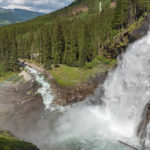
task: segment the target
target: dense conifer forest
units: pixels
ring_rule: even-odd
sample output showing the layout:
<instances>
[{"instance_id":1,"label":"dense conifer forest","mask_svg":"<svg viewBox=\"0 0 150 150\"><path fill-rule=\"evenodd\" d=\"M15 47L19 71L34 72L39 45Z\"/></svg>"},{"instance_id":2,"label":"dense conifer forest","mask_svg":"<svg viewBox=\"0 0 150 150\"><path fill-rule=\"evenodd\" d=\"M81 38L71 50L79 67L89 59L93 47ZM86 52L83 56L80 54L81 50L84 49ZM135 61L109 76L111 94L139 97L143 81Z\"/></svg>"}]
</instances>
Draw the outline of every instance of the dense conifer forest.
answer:
<instances>
[{"instance_id":1,"label":"dense conifer forest","mask_svg":"<svg viewBox=\"0 0 150 150\"><path fill-rule=\"evenodd\" d=\"M150 4L149 0L116 0L116 7L110 7L111 0L101 0L102 6L102 11L100 12L99 0L75 0L71 5L65 8L44 16L41 16L33 20L22 23L0 27L0 63L3 64L6 71L17 71L18 67L18 58L29 59L34 59L38 62L44 64L45 68L49 69L53 63L56 66L60 64L64 64L70 66L75 66L79 67L83 66L88 62L93 61L98 55L104 53L100 49L100 47L103 47L103 43L110 38L113 38L114 35L118 33L120 29L125 28L132 24L142 16L146 12L150 9Z\"/></svg>"}]
</instances>

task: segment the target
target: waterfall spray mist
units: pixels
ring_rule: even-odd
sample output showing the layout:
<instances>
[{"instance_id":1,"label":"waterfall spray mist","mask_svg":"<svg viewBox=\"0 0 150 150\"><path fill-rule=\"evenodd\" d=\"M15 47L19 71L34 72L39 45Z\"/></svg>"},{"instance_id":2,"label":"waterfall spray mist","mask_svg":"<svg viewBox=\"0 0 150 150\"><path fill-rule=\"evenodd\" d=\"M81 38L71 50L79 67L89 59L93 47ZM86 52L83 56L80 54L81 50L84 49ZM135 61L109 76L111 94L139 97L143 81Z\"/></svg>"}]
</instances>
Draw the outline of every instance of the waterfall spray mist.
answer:
<instances>
[{"instance_id":1,"label":"waterfall spray mist","mask_svg":"<svg viewBox=\"0 0 150 150\"><path fill-rule=\"evenodd\" d=\"M118 65L114 70L109 72L108 76L104 84L97 89L92 97L88 98L83 102L78 103L68 108L63 112L58 111L60 110L46 112L39 120L38 128L27 135L29 136L25 138L37 145L43 150L111 150L128 150L132 148L126 146L120 143L119 140L123 141L133 146L138 147L140 144L139 139L136 132L138 126L142 119L142 115L146 104L149 102L150 98L150 31L148 35L137 41L129 46L125 54L122 54L122 59L118 58ZM45 96L45 93L42 95L45 102L47 102L49 108L51 103L51 98ZM89 98L90 99L95 102L95 105L89 102ZM43 86L43 91L46 91L47 86ZM149 140L147 137L146 143L148 147ZM33 74L37 77L37 71ZM103 89L103 95L101 95L101 89ZM149 125L146 130L149 131Z\"/></svg>"},{"instance_id":2,"label":"waterfall spray mist","mask_svg":"<svg viewBox=\"0 0 150 150\"><path fill-rule=\"evenodd\" d=\"M122 59L118 58L118 65L115 70L110 72L103 86L104 94L100 101L103 101L103 105L92 106L85 103L80 103L63 114L59 120L57 120L56 129L58 136L58 140L61 144L65 143L69 144L68 140L72 142L73 145L79 145L75 147L88 150L103 149L107 150L120 149L121 144L120 146L117 140L123 140L128 143L132 145L139 145L138 140L137 133L137 128L142 118L142 114L144 110L145 106L150 100L150 36L150 31L148 35L132 44L128 46L126 53L122 55ZM99 94L100 88L99 87L95 93L94 98L102 96ZM94 99L96 101L100 99ZM121 149L126 149L125 147ZM95 143L92 145L91 143Z\"/></svg>"}]
</instances>

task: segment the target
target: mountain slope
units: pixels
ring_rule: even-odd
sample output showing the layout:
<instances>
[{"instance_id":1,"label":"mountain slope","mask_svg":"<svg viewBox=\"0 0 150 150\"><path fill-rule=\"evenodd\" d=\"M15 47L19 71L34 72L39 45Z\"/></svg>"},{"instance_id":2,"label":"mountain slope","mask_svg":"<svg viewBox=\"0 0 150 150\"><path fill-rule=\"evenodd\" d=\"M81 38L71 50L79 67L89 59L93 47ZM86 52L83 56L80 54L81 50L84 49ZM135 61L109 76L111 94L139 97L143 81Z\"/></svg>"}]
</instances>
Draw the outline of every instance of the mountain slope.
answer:
<instances>
[{"instance_id":1,"label":"mountain slope","mask_svg":"<svg viewBox=\"0 0 150 150\"><path fill-rule=\"evenodd\" d=\"M139 19L144 17L150 9L150 2L143 0L138 0L134 1L130 0L117 0L116 7L110 8L111 0L101 0L102 8L101 13L99 10L100 5L99 0L76 0L71 4L64 8L47 15L41 16L29 21L8 26L1 27L0 34L0 57L5 59L5 63L6 70L16 70L17 58L30 59L34 60L44 65L48 69L54 66L65 65L72 67L79 67L88 66L88 68L92 68L93 65L97 64L97 59L104 62L105 58L106 57L110 59L109 64L113 58L109 50L109 46L113 49L112 53L117 52L115 53L119 54L117 50L113 46L112 40L116 35L120 35L120 32L129 27L136 28L134 24ZM120 48L123 44L119 40Z\"/></svg>"},{"instance_id":2,"label":"mountain slope","mask_svg":"<svg viewBox=\"0 0 150 150\"><path fill-rule=\"evenodd\" d=\"M13 10L9 9L6 9L0 8L0 25L5 25L13 23L21 22L29 20L35 18L35 17L43 15L42 13L34 12L26 10L20 9L11 9Z\"/></svg>"},{"instance_id":3,"label":"mountain slope","mask_svg":"<svg viewBox=\"0 0 150 150\"><path fill-rule=\"evenodd\" d=\"M42 22L43 24L46 23L59 19L65 20L65 19L69 20L70 19L83 18L81 19L88 17L92 16L90 15L95 15L99 14L99 0L92 0L94 1L88 0L75 0L75 1L70 4L70 5L66 7L51 13L46 15L44 15L34 19L32 22L33 24L34 22L38 23ZM112 0L101 0L102 4L102 9L108 7L111 1ZM74 13L75 11L75 15Z\"/></svg>"}]
</instances>

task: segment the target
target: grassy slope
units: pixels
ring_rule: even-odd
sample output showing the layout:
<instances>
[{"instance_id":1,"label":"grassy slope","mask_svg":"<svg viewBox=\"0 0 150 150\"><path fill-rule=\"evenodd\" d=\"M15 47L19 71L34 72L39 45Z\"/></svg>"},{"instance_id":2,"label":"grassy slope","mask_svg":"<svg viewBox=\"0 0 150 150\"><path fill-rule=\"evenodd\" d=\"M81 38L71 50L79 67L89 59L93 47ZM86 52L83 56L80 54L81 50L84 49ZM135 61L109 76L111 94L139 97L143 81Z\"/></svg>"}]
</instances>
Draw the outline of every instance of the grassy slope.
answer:
<instances>
[{"instance_id":1,"label":"grassy slope","mask_svg":"<svg viewBox=\"0 0 150 150\"><path fill-rule=\"evenodd\" d=\"M58 83L59 85L66 86L75 86L83 82L89 81L88 80L89 78L97 76L95 75L101 73L102 73L107 71L114 66L115 63L116 65L116 60L111 60L107 59L102 56L100 56L95 59L95 60L91 62L86 64L87 65L82 68L76 67L70 67L63 65L57 68L53 68L50 72Z\"/></svg>"},{"instance_id":2,"label":"grassy slope","mask_svg":"<svg viewBox=\"0 0 150 150\"><path fill-rule=\"evenodd\" d=\"M0 84L4 81L8 80L12 81L16 81L17 78L19 78L18 73L9 72L5 72L1 77L0 75Z\"/></svg>"},{"instance_id":3,"label":"grassy slope","mask_svg":"<svg viewBox=\"0 0 150 150\"><path fill-rule=\"evenodd\" d=\"M16 82L20 79L20 78L17 72L16 73L14 72L7 72L5 71L5 67L3 63L1 61L0 64L0 84L7 80L9 81Z\"/></svg>"},{"instance_id":4,"label":"grassy slope","mask_svg":"<svg viewBox=\"0 0 150 150\"><path fill-rule=\"evenodd\" d=\"M29 143L22 141L19 140L14 137L7 131L0 131L0 150L38 150L35 146L30 143Z\"/></svg>"},{"instance_id":5,"label":"grassy slope","mask_svg":"<svg viewBox=\"0 0 150 150\"><path fill-rule=\"evenodd\" d=\"M95 60L91 62L86 64L85 66L81 68L82 67L70 67L65 65L61 65L58 67L54 67L54 65L50 71L49 69L50 74L52 74L54 78L57 82L59 85L64 86L75 86L83 82L89 81L88 80L89 78L94 77L98 74L101 73L106 72L112 68L116 63L117 60L115 58L114 60L106 59L104 56L100 55L102 56L98 56ZM43 64L40 64L35 61L36 60L31 60L25 59L25 61L32 63L33 63L38 66L43 66Z\"/></svg>"}]
</instances>

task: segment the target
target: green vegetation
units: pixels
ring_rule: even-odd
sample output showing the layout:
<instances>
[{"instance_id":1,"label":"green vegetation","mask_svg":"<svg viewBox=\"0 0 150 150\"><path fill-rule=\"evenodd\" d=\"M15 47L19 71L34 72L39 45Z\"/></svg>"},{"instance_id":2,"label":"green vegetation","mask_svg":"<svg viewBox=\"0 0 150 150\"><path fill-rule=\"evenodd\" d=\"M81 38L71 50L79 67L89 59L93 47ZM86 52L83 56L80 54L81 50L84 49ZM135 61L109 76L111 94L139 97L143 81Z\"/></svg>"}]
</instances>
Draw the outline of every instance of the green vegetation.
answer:
<instances>
[{"instance_id":1,"label":"green vegetation","mask_svg":"<svg viewBox=\"0 0 150 150\"><path fill-rule=\"evenodd\" d=\"M1 27L0 34L0 58L5 64L5 71L11 71L15 72L18 70L17 66L17 62L18 58L29 59L39 64L43 64L46 69L50 69L53 66L62 66L51 71L60 84L66 85L64 80L60 78L59 72L64 72L73 79L65 78L70 82L69 85L73 85L79 82L75 79L81 77L80 82L87 78L84 74L82 78L83 72L87 73L88 77L88 71L82 71L78 74L74 73L76 69L81 70L84 68L92 69L101 64L105 64L106 65L113 61L113 58L109 51L110 46L113 50L113 53L115 53L118 55L117 49L113 49L114 42L109 42L114 40L123 31L128 28L132 29L137 27L134 23L141 19L150 9L150 2L146 0L116 0L117 5L116 8L110 8L110 4L111 0L101 0L102 4L102 10L103 11L99 12L99 0L75 0L71 5L65 8L44 16L41 16L33 20L22 23ZM121 40L117 46L124 46L124 44ZM101 53L100 59L97 59ZM74 78L72 74L74 74Z\"/></svg>"},{"instance_id":2,"label":"green vegetation","mask_svg":"<svg viewBox=\"0 0 150 150\"><path fill-rule=\"evenodd\" d=\"M3 81L7 81L5 80L10 81L15 83L21 79L21 78L18 74L18 72L6 71L5 66L3 62L0 62L0 85Z\"/></svg>"},{"instance_id":3,"label":"green vegetation","mask_svg":"<svg viewBox=\"0 0 150 150\"><path fill-rule=\"evenodd\" d=\"M7 131L0 131L0 149L3 150L38 150L35 146L29 143L22 141L18 140L12 135Z\"/></svg>"},{"instance_id":4,"label":"green vegetation","mask_svg":"<svg viewBox=\"0 0 150 150\"><path fill-rule=\"evenodd\" d=\"M17 24L1 28L0 35L0 42L1 40L0 50L5 51L5 53L2 52L0 57L5 57L7 71L15 67L10 67L10 64L16 67L16 61L18 58L29 59L34 59L38 62L44 64L45 68L51 68L51 64L57 65L62 64L75 67L84 66L88 62L93 61L96 57L98 53L99 44L98 44L101 39L106 39L106 36L109 36L111 25L111 15L113 11L109 6L110 0L104 1L104 10L100 15L98 9L99 5L99 1L97 0L93 2L86 0L76 1L69 6L52 14L46 15L25 23ZM105 30L98 31L104 27L99 20L100 20L105 24ZM105 15L109 17L105 20ZM84 8L89 9L85 11L84 12ZM72 15L74 11L77 14ZM38 57L33 56L37 55Z\"/></svg>"},{"instance_id":5,"label":"green vegetation","mask_svg":"<svg viewBox=\"0 0 150 150\"><path fill-rule=\"evenodd\" d=\"M116 64L116 60L113 60L107 59L101 55L94 60L92 62L88 63L83 67L70 67L65 65L61 65L60 67L53 68L50 72L56 80L59 85L64 86L75 86L80 83L85 82L90 78L95 76L96 74L100 73L105 72L115 64Z\"/></svg>"},{"instance_id":6,"label":"green vegetation","mask_svg":"<svg viewBox=\"0 0 150 150\"><path fill-rule=\"evenodd\" d=\"M13 73L9 71L5 71L5 67L3 63L1 61L0 66L0 82L1 82L11 77L14 73Z\"/></svg>"},{"instance_id":7,"label":"green vegetation","mask_svg":"<svg viewBox=\"0 0 150 150\"><path fill-rule=\"evenodd\" d=\"M11 72L5 72L5 74L4 72L2 76L0 76L0 83L7 80L10 80L13 82L17 82L19 79L18 80L19 76L15 73ZM11 80L11 79L12 79L13 80Z\"/></svg>"}]
</instances>

